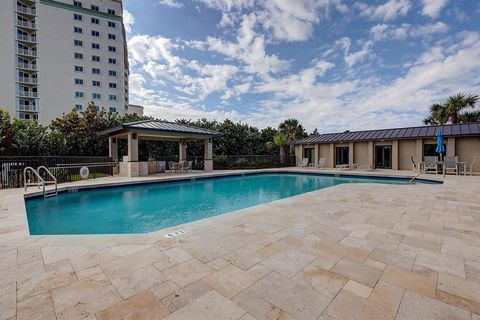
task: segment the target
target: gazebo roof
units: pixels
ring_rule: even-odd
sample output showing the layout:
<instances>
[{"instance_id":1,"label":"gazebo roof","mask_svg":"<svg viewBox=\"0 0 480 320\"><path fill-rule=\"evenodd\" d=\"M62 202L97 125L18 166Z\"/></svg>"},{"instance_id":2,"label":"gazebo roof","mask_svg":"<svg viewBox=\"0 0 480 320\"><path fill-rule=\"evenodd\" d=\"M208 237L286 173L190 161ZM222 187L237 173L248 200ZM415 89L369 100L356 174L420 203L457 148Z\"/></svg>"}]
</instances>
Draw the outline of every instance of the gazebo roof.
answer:
<instances>
[{"instance_id":1,"label":"gazebo roof","mask_svg":"<svg viewBox=\"0 0 480 320\"><path fill-rule=\"evenodd\" d=\"M185 134L193 136L214 137L222 136L223 134L219 132L211 130L178 123L156 120L143 120L141 121L132 122L128 123L124 123L119 126L115 127L99 132L98 131L98 135L107 135L112 136L124 132L132 130L139 131L148 131L152 134L156 133L160 135L163 134Z\"/></svg>"}]
</instances>

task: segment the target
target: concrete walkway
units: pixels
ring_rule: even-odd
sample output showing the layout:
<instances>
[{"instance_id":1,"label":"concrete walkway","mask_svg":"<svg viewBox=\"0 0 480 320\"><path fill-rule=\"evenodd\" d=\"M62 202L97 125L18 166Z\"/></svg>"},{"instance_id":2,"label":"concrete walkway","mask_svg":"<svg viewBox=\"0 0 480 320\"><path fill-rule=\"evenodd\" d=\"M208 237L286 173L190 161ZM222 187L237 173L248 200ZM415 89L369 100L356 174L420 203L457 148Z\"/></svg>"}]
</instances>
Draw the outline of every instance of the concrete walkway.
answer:
<instances>
[{"instance_id":1,"label":"concrete walkway","mask_svg":"<svg viewBox=\"0 0 480 320\"><path fill-rule=\"evenodd\" d=\"M463 319L480 320L480 177L448 176L444 185L409 185L345 184L312 192L152 233L139 235L29 236L22 191L18 190L0 190L0 319L242 319ZM166 232L182 229L186 234L170 239L165 238ZM114 182L116 178L105 178L104 183Z\"/></svg>"}]
</instances>

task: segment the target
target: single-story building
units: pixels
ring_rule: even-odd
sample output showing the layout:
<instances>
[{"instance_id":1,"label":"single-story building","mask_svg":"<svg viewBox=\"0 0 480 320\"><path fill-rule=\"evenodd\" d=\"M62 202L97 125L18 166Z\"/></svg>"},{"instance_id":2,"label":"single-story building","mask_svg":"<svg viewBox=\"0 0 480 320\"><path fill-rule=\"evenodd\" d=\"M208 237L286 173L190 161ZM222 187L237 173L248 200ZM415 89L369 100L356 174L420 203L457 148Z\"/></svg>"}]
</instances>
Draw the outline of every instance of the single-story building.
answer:
<instances>
[{"instance_id":1,"label":"single-story building","mask_svg":"<svg viewBox=\"0 0 480 320\"><path fill-rule=\"evenodd\" d=\"M412 170L412 159L417 163L424 160L424 156L437 156L436 149L436 135L439 130L443 131L446 154L458 156L459 161L471 163L476 158L473 168L473 172L480 172L480 122L473 123L453 124L442 125L358 131L347 131L339 133L333 133L313 135L292 142L295 146L296 163L301 162L302 158L308 158L310 163L318 163L319 158L325 158L327 168L333 168L337 165L348 164L360 164L371 165L377 168L399 170Z\"/></svg>"}]
</instances>

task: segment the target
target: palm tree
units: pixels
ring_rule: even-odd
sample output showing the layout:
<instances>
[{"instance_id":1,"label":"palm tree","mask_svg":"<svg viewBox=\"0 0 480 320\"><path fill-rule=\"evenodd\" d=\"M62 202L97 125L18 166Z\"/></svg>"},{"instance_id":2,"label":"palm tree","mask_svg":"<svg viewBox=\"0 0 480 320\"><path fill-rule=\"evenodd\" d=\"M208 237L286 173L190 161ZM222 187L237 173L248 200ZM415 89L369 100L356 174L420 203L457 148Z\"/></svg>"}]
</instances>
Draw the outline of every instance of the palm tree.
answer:
<instances>
[{"instance_id":1,"label":"palm tree","mask_svg":"<svg viewBox=\"0 0 480 320\"><path fill-rule=\"evenodd\" d=\"M281 132L279 132L273 137L273 141L270 141L266 143L266 147L270 150L271 150L276 147L280 148L279 149L280 160L282 164L284 163L285 159L285 147L288 142L288 140L285 134Z\"/></svg>"},{"instance_id":2,"label":"palm tree","mask_svg":"<svg viewBox=\"0 0 480 320\"><path fill-rule=\"evenodd\" d=\"M287 140L287 143L291 142L294 140L301 138L306 137L306 133L304 128L302 124L296 119L291 118L284 121L279 125L279 129L285 136ZM293 150L294 146L290 144L290 154L293 154Z\"/></svg>"},{"instance_id":3,"label":"palm tree","mask_svg":"<svg viewBox=\"0 0 480 320\"><path fill-rule=\"evenodd\" d=\"M471 93L460 93L449 97L442 103L436 103L430 106L430 116L424 119L424 123L428 125L435 125L449 123L455 124L456 123L476 121L480 120L480 115L478 111L468 112L464 111L468 109L473 109L477 107L477 104L480 99L479 95Z\"/></svg>"}]
</instances>

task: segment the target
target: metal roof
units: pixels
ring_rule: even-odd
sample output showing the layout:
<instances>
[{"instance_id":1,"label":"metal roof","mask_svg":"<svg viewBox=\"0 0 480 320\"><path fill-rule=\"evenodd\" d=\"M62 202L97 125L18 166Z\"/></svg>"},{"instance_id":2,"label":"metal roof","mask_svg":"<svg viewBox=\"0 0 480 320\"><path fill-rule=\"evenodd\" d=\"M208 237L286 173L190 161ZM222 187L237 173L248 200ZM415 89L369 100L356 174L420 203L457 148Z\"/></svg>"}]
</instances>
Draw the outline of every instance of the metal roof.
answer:
<instances>
[{"instance_id":1,"label":"metal roof","mask_svg":"<svg viewBox=\"0 0 480 320\"><path fill-rule=\"evenodd\" d=\"M149 130L158 132L173 133L181 133L201 135L213 137L224 135L219 132L211 130L187 125L178 123L162 121L158 120L144 120L141 121L126 123L116 127L108 129L98 133L98 135L102 135L114 133L126 129Z\"/></svg>"},{"instance_id":2,"label":"metal roof","mask_svg":"<svg viewBox=\"0 0 480 320\"><path fill-rule=\"evenodd\" d=\"M427 126L400 128L383 129L360 131L347 131L340 133L331 133L314 135L301 139L292 142L292 144L306 144L329 143L345 142L366 141L393 140L404 139L431 138L435 137L438 131L443 131L444 137L453 136L480 136L480 122L475 122L473 123L451 124L432 126Z\"/></svg>"}]
</instances>

